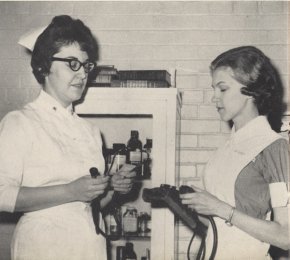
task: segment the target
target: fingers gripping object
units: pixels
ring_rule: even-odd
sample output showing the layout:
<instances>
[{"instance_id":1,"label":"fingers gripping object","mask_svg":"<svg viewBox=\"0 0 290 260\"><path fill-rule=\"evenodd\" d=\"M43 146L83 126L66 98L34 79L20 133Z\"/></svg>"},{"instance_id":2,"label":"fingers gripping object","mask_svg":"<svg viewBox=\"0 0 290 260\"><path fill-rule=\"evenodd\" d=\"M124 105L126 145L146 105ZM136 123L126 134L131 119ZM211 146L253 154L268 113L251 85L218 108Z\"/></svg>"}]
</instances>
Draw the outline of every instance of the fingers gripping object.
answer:
<instances>
[{"instance_id":1,"label":"fingers gripping object","mask_svg":"<svg viewBox=\"0 0 290 260\"><path fill-rule=\"evenodd\" d=\"M98 198L96 198L91 202L92 212L93 220L95 225L95 229L97 234L101 233L101 231L99 227L99 216L100 206L100 202ZM95 167L93 167L89 169L90 174L92 178L98 178L96 177L101 175L100 174L97 168Z\"/></svg>"},{"instance_id":2,"label":"fingers gripping object","mask_svg":"<svg viewBox=\"0 0 290 260\"><path fill-rule=\"evenodd\" d=\"M190 259L189 254L190 248L193 238L197 235L201 237L202 241L200 249L197 256L197 259L202 259L205 255L205 240L207 228L198 218L198 214L190 209L185 205L183 205L180 198L179 194L191 193L196 192L190 187L184 185L180 187L178 192L175 186L171 186L166 184L161 184L160 187L149 189L144 189L142 196L144 201L152 203L152 206L156 205L168 207L171 211L183 221L188 227L192 229L194 233L190 242L188 249L188 259ZM214 231L214 244L211 255L209 259L213 260L215 256L217 248L217 236L216 227L213 218L210 216L202 216L208 218L211 224Z\"/></svg>"},{"instance_id":3,"label":"fingers gripping object","mask_svg":"<svg viewBox=\"0 0 290 260\"><path fill-rule=\"evenodd\" d=\"M190 192L194 192L193 189L187 186L181 186L179 191L173 186L162 184L159 188L147 189L143 189L143 201L150 202L154 204L158 204L158 202L162 202L166 204L174 214L178 216L184 223L194 231L201 236L205 236L206 230L205 225L201 223L198 219L197 214L181 203L179 196L179 194L189 193Z\"/></svg>"},{"instance_id":4,"label":"fingers gripping object","mask_svg":"<svg viewBox=\"0 0 290 260\"><path fill-rule=\"evenodd\" d=\"M105 231L102 230L99 225L100 220L99 216L100 212L100 200L99 198L95 198L91 203L93 219L95 226L95 230L97 234L101 234L103 236L107 239L114 240L118 240L120 236L121 230L121 222L120 224L118 218L117 220L116 212L112 213L114 214L115 222L116 220L119 235L115 238L112 238L107 235ZM91 167L89 170L90 174L92 178L96 178L101 175L96 167ZM113 189L112 187L108 189Z\"/></svg>"}]
</instances>

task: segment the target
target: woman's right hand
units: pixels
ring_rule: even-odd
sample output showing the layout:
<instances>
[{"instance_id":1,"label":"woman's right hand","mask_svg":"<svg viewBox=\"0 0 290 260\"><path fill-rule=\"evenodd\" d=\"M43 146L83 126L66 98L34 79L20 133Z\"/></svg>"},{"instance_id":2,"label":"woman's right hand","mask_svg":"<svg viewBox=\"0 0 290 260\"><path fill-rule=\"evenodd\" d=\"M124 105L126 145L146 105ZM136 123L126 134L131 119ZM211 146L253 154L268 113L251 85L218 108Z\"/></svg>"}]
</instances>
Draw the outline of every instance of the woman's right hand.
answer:
<instances>
[{"instance_id":1,"label":"woman's right hand","mask_svg":"<svg viewBox=\"0 0 290 260\"><path fill-rule=\"evenodd\" d=\"M78 201L88 202L99 196L104 193L105 190L108 185L109 177L107 176L99 176L96 178L91 178L91 176L87 175L79 178L67 184L67 189L70 194L71 197L72 195L73 200Z\"/></svg>"}]
</instances>

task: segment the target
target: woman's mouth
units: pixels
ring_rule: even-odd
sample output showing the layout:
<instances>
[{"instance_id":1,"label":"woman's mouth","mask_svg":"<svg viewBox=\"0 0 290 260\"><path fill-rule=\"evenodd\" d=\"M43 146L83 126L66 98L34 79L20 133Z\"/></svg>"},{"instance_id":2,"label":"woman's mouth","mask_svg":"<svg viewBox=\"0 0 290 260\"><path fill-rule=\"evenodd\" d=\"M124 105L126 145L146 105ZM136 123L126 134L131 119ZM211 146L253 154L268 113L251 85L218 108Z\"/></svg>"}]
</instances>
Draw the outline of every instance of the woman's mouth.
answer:
<instances>
[{"instance_id":1,"label":"woman's mouth","mask_svg":"<svg viewBox=\"0 0 290 260\"><path fill-rule=\"evenodd\" d=\"M83 84L81 83L77 84L73 84L70 86L81 89L83 88Z\"/></svg>"}]
</instances>

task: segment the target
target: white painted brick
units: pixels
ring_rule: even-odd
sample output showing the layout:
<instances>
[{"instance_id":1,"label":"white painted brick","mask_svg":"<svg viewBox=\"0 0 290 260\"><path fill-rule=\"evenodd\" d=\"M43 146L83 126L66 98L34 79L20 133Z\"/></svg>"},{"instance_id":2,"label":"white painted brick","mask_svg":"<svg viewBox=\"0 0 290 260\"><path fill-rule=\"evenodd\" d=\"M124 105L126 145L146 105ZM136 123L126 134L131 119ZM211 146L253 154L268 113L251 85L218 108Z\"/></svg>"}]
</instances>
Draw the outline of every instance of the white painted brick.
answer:
<instances>
[{"instance_id":1,"label":"white painted brick","mask_svg":"<svg viewBox=\"0 0 290 260\"><path fill-rule=\"evenodd\" d=\"M287 1L261 1L259 2L259 6L260 12L261 12L265 14L269 14L276 13L283 14L287 13Z\"/></svg>"},{"instance_id":2,"label":"white painted brick","mask_svg":"<svg viewBox=\"0 0 290 260\"><path fill-rule=\"evenodd\" d=\"M248 45L250 41L251 44L256 44L263 43L267 42L268 38L268 32L265 30L229 30L225 31L221 31L220 33L221 41L223 44L229 44Z\"/></svg>"},{"instance_id":3,"label":"white painted brick","mask_svg":"<svg viewBox=\"0 0 290 260\"><path fill-rule=\"evenodd\" d=\"M209 119L207 118L219 119L220 117L218 113L214 104L212 105L203 105L199 106L199 112L198 112L200 120L201 119Z\"/></svg>"},{"instance_id":4,"label":"white painted brick","mask_svg":"<svg viewBox=\"0 0 290 260\"><path fill-rule=\"evenodd\" d=\"M287 41L289 32L289 30L287 35L287 30L269 30L267 33L267 40L266 42L274 44L287 44Z\"/></svg>"},{"instance_id":5,"label":"white painted brick","mask_svg":"<svg viewBox=\"0 0 290 260\"><path fill-rule=\"evenodd\" d=\"M56 4L53 2L40 2L34 1L36 2L32 2L30 6L30 13L33 14L45 14L43 15L51 14L52 7Z\"/></svg>"},{"instance_id":6,"label":"white painted brick","mask_svg":"<svg viewBox=\"0 0 290 260\"><path fill-rule=\"evenodd\" d=\"M259 45L259 48L270 58L274 60L280 60L287 59L287 46L285 45L280 44L278 45Z\"/></svg>"},{"instance_id":7,"label":"white painted brick","mask_svg":"<svg viewBox=\"0 0 290 260\"><path fill-rule=\"evenodd\" d=\"M15 44L11 44L9 45L4 45L0 46L0 57L4 59L15 59L19 58L20 47Z\"/></svg>"},{"instance_id":8,"label":"white painted brick","mask_svg":"<svg viewBox=\"0 0 290 260\"><path fill-rule=\"evenodd\" d=\"M231 1L214 1L209 3L209 12L213 14L231 14L233 11L233 2Z\"/></svg>"},{"instance_id":9,"label":"white painted brick","mask_svg":"<svg viewBox=\"0 0 290 260\"><path fill-rule=\"evenodd\" d=\"M201 88L210 88L212 84L212 79L209 73L205 73L207 74L199 74L198 81L198 87ZM210 65L211 64L208 64L208 69Z\"/></svg>"},{"instance_id":10,"label":"white painted brick","mask_svg":"<svg viewBox=\"0 0 290 260\"><path fill-rule=\"evenodd\" d=\"M153 57L156 59L188 59L188 57L197 57L197 50L191 46L185 45L159 45L153 47Z\"/></svg>"},{"instance_id":11,"label":"white painted brick","mask_svg":"<svg viewBox=\"0 0 290 260\"><path fill-rule=\"evenodd\" d=\"M101 57L105 57L107 59L121 59L140 60L138 59L147 60L151 60L151 61L156 58L153 53L153 49L149 46L143 46L139 45L131 46L110 46L108 45L104 46L103 44L101 53Z\"/></svg>"},{"instance_id":12,"label":"white painted brick","mask_svg":"<svg viewBox=\"0 0 290 260\"><path fill-rule=\"evenodd\" d=\"M1 29L0 32L0 41L1 45L11 45L13 42L16 46L17 41L18 41L21 34L21 30L13 29L5 30L7 29Z\"/></svg>"},{"instance_id":13,"label":"white painted brick","mask_svg":"<svg viewBox=\"0 0 290 260\"><path fill-rule=\"evenodd\" d=\"M185 148L192 148L197 147L197 135L181 135L181 142L180 147Z\"/></svg>"},{"instance_id":14,"label":"white painted brick","mask_svg":"<svg viewBox=\"0 0 290 260\"><path fill-rule=\"evenodd\" d=\"M51 13L55 15L59 15L64 14L69 15L73 15L74 9L74 3L76 2L68 1L62 1L58 2L54 2L54 5L51 6Z\"/></svg>"},{"instance_id":15,"label":"white painted brick","mask_svg":"<svg viewBox=\"0 0 290 260\"><path fill-rule=\"evenodd\" d=\"M30 11L35 14L34 15L26 16L21 16L21 26L19 27L26 28L25 32L27 32L33 28L35 28L43 26L47 26L51 21L54 16L55 15L48 15L40 14L37 12ZM42 8L40 4L39 8ZM38 2L36 3L40 3L42 2Z\"/></svg>"},{"instance_id":16,"label":"white painted brick","mask_svg":"<svg viewBox=\"0 0 290 260\"><path fill-rule=\"evenodd\" d=\"M75 3L74 1L74 6L73 13L79 15L94 15L95 13L95 2L91 1L93 2L86 1L82 2L76 1Z\"/></svg>"},{"instance_id":17,"label":"white painted brick","mask_svg":"<svg viewBox=\"0 0 290 260\"><path fill-rule=\"evenodd\" d=\"M208 4L206 2L192 1L185 1L181 3L183 4L178 3L178 1L161 1L161 5L162 9L159 11L162 12L164 14L205 14L209 12L208 8Z\"/></svg>"},{"instance_id":18,"label":"white painted brick","mask_svg":"<svg viewBox=\"0 0 290 260\"><path fill-rule=\"evenodd\" d=\"M203 163L207 162L210 157L212 153L212 150L186 150L182 149L180 152L180 162L183 163L187 163L191 162L198 163Z\"/></svg>"},{"instance_id":19,"label":"white painted brick","mask_svg":"<svg viewBox=\"0 0 290 260\"><path fill-rule=\"evenodd\" d=\"M215 133L220 131L220 121L218 120L181 120L181 129L182 133Z\"/></svg>"},{"instance_id":20,"label":"white painted brick","mask_svg":"<svg viewBox=\"0 0 290 260\"><path fill-rule=\"evenodd\" d=\"M90 16L83 16L81 17L83 21L86 24L93 30L94 29L107 29L105 30L114 29L140 29L140 30L144 29L148 30L150 28L154 28L153 22L154 16L150 15L95 15L97 16L92 15Z\"/></svg>"},{"instance_id":21,"label":"white painted brick","mask_svg":"<svg viewBox=\"0 0 290 260\"><path fill-rule=\"evenodd\" d=\"M284 15L279 14L275 15L268 15L260 16L258 20L257 18L257 24L258 28L269 29L276 29L280 30L282 29L286 29L288 24L287 17L287 15Z\"/></svg>"},{"instance_id":22,"label":"white painted brick","mask_svg":"<svg viewBox=\"0 0 290 260\"><path fill-rule=\"evenodd\" d=\"M228 135L199 135L198 137L198 141L199 147L212 148L220 147L220 146L224 144L227 139L229 138Z\"/></svg>"},{"instance_id":23,"label":"white painted brick","mask_svg":"<svg viewBox=\"0 0 290 260\"><path fill-rule=\"evenodd\" d=\"M209 68L210 62L213 60L185 60L179 59L181 60L176 60L176 66L179 67L184 68L182 69L187 69L200 72L201 73L209 73Z\"/></svg>"},{"instance_id":24,"label":"white painted brick","mask_svg":"<svg viewBox=\"0 0 290 260\"><path fill-rule=\"evenodd\" d=\"M250 14L257 13L258 11L258 2L256 1L234 1L233 4L233 12L237 14Z\"/></svg>"},{"instance_id":25,"label":"white painted brick","mask_svg":"<svg viewBox=\"0 0 290 260\"><path fill-rule=\"evenodd\" d=\"M95 4L94 14L100 15L105 14L154 14L158 14L162 13L164 6L166 9L167 5L163 6L161 4L163 3L156 1L152 1L148 2L144 1L140 2L136 1L128 1L124 2L120 1L97 1Z\"/></svg>"},{"instance_id":26,"label":"white painted brick","mask_svg":"<svg viewBox=\"0 0 290 260\"><path fill-rule=\"evenodd\" d=\"M16 2L7 2L1 3L0 8L0 9L4 10L4 13L9 14L25 14L25 15L29 14L29 7L30 3L28 2L18 2L14 1Z\"/></svg>"},{"instance_id":27,"label":"white painted brick","mask_svg":"<svg viewBox=\"0 0 290 260\"><path fill-rule=\"evenodd\" d=\"M193 103L198 104L203 102L203 91L198 90L194 91L196 90L191 91L187 90L183 90L183 102L186 103Z\"/></svg>"},{"instance_id":28,"label":"white painted brick","mask_svg":"<svg viewBox=\"0 0 290 260\"><path fill-rule=\"evenodd\" d=\"M182 5L184 9L184 12L188 14L208 14L209 12L209 3L206 1L184 1L183 0Z\"/></svg>"},{"instance_id":29,"label":"white painted brick","mask_svg":"<svg viewBox=\"0 0 290 260\"><path fill-rule=\"evenodd\" d=\"M7 89L2 87L0 89L0 97L1 103L0 101L1 105L8 103L6 102L7 100Z\"/></svg>"},{"instance_id":30,"label":"white painted brick","mask_svg":"<svg viewBox=\"0 0 290 260\"><path fill-rule=\"evenodd\" d=\"M0 85L0 89L13 88L15 88L19 86L19 75L18 75L14 73L0 73L1 82ZM0 97L2 97L3 92L2 94L1 92Z\"/></svg>"},{"instance_id":31,"label":"white painted brick","mask_svg":"<svg viewBox=\"0 0 290 260\"><path fill-rule=\"evenodd\" d=\"M27 93L28 93L26 89L16 88L11 88L7 89L7 102L10 104L16 104L22 106L26 104L27 102L27 97L28 99Z\"/></svg>"},{"instance_id":32,"label":"white painted brick","mask_svg":"<svg viewBox=\"0 0 290 260\"><path fill-rule=\"evenodd\" d=\"M183 105L181 111L181 117L184 119L197 118L198 113L197 110L198 112L197 106L189 105Z\"/></svg>"},{"instance_id":33,"label":"white painted brick","mask_svg":"<svg viewBox=\"0 0 290 260\"><path fill-rule=\"evenodd\" d=\"M192 165L181 165L180 168L180 177L181 179L185 178L189 178L196 177L197 175L197 171L196 166Z\"/></svg>"},{"instance_id":34,"label":"white painted brick","mask_svg":"<svg viewBox=\"0 0 290 260\"><path fill-rule=\"evenodd\" d=\"M223 46L219 46L211 45L213 46L207 45L209 46L199 46L198 50L197 59L207 59L212 60L216 57L221 53L224 51L225 47Z\"/></svg>"},{"instance_id":35,"label":"white painted brick","mask_svg":"<svg viewBox=\"0 0 290 260\"><path fill-rule=\"evenodd\" d=\"M18 73L24 71L28 72L28 71L27 67L28 67L26 63L21 60L17 60L17 62L16 64L16 60L10 59L1 59L0 66L0 73ZM30 74L32 72L30 71L29 71Z\"/></svg>"},{"instance_id":36,"label":"white painted brick","mask_svg":"<svg viewBox=\"0 0 290 260\"><path fill-rule=\"evenodd\" d=\"M191 89L192 88L196 88L197 86L197 76L195 75L180 76L177 74L176 80L176 84L180 87L178 88L185 88L183 89L187 88Z\"/></svg>"},{"instance_id":37,"label":"white painted brick","mask_svg":"<svg viewBox=\"0 0 290 260\"><path fill-rule=\"evenodd\" d=\"M16 15L2 14L0 17L0 29L8 30L13 29L18 29L21 25L21 17L20 15Z\"/></svg>"}]
</instances>

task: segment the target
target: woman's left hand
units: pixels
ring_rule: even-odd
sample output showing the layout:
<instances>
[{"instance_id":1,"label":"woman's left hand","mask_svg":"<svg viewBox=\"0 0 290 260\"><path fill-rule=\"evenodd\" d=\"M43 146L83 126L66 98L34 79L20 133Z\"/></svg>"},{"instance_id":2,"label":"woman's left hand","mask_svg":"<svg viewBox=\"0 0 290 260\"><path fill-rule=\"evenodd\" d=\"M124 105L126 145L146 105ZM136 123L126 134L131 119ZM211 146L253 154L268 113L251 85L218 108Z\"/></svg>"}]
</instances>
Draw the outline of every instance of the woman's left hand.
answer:
<instances>
[{"instance_id":1,"label":"woman's left hand","mask_svg":"<svg viewBox=\"0 0 290 260\"><path fill-rule=\"evenodd\" d=\"M223 213L222 214L223 210L228 211L228 209L229 205L222 201L208 192L195 186L191 187L196 191L193 193L189 193L180 195L181 200L182 204L188 205L188 207L194 209L197 213L205 215L211 215L218 216L222 217Z\"/></svg>"},{"instance_id":2,"label":"woman's left hand","mask_svg":"<svg viewBox=\"0 0 290 260\"><path fill-rule=\"evenodd\" d=\"M125 194L131 191L132 187L133 187L134 179L136 175L136 172L131 170L127 171L124 169L123 171L121 168L121 170L113 175L111 179L111 185L114 189L114 191L121 192L119 193Z\"/></svg>"}]
</instances>

